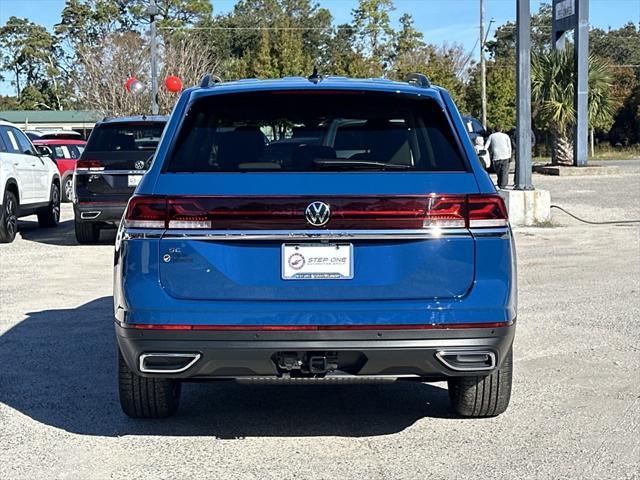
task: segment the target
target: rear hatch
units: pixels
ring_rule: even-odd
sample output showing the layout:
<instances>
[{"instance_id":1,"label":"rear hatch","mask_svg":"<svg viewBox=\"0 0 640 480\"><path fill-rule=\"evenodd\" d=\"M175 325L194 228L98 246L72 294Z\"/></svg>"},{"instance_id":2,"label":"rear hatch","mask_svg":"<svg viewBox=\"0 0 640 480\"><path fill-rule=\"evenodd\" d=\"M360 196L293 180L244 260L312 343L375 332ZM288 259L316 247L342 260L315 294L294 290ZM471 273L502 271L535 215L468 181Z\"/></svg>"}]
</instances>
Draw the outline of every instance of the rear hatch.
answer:
<instances>
[{"instance_id":1,"label":"rear hatch","mask_svg":"<svg viewBox=\"0 0 640 480\"><path fill-rule=\"evenodd\" d=\"M407 300L456 298L465 295L474 283L475 247L469 228L469 211L477 210L478 186L448 118L436 97L357 92L302 92L298 91L225 95L195 101L154 189L161 195L134 197L127 213L127 226L164 229L158 252L160 283L170 296L181 299L230 301L346 301ZM294 131L306 131L294 149L282 150L283 141L295 143Z\"/></svg>"},{"instance_id":2,"label":"rear hatch","mask_svg":"<svg viewBox=\"0 0 640 480\"><path fill-rule=\"evenodd\" d=\"M80 199L88 197L120 197L124 203L133 192L149 166L163 130L165 122L117 122L100 124L93 130L86 147L77 166L76 188L77 194Z\"/></svg>"}]
</instances>

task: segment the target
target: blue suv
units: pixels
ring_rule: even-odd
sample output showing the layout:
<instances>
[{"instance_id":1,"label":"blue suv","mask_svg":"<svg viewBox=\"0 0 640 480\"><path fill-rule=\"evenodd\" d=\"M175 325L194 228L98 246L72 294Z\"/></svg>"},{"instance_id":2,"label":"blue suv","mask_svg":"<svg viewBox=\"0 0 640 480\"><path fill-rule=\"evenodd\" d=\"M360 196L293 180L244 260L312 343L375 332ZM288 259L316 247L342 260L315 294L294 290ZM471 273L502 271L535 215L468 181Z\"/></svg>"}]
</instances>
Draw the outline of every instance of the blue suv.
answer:
<instances>
[{"instance_id":1,"label":"blue suv","mask_svg":"<svg viewBox=\"0 0 640 480\"><path fill-rule=\"evenodd\" d=\"M504 205L474 151L461 117L447 91L432 85L424 75L414 74L405 82L322 77L212 82L209 77L182 94L169 120L151 166L129 202L116 239L114 290L115 324L119 349L119 390L122 409L131 417L166 417L176 412L183 381L215 379L296 379L404 378L422 381L447 381L453 410L464 417L496 416L506 410L510 398L516 311L516 273L514 244Z\"/></svg>"}]
</instances>

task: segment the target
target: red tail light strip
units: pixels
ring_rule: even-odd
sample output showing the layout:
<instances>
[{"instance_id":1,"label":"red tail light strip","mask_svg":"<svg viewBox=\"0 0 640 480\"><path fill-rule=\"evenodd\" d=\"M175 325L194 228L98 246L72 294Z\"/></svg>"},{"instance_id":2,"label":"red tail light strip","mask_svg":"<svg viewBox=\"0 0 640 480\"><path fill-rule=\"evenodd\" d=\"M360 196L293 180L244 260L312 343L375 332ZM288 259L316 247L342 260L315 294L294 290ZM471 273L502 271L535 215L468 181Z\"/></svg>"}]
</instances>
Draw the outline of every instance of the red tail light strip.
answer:
<instances>
[{"instance_id":1,"label":"red tail light strip","mask_svg":"<svg viewBox=\"0 0 640 480\"><path fill-rule=\"evenodd\" d=\"M81 159L77 161L76 166L75 165L76 170L104 170L104 166L101 161L97 160L85 160Z\"/></svg>"},{"instance_id":2,"label":"red tail light strip","mask_svg":"<svg viewBox=\"0 0 640 480\"><path fill-rule=\"evenodd\" d=\"M145 324L124 324L125 327L142 330L161 330L184 331L331 331L354 330L364 331L367 330L375 331L380 330L435 330L483 328L498 328L511 326L514 322L492 322L490 323L471 323L449 324L415 324L393 325L167 325Z\"/></svg>"},{"instance_id":3,"label":"red tail light strip","mask_svg":"<svg viewBox=\"0 0 640 480\"><path fill-rule=\"evenodd\" d=\"M318 233L325 230L412 229L458 227L481 228L508 226L506 207L498 195L424 195L420 196L359 196L326 197L319 199L330 206L330 220L317 229ZM308 206L319 198L281 197L230 197L196 196L175 197L133 196L124 217L128 228L242 230L298 230L311 228L304 214Z\"/></svg>"}]
</instances>

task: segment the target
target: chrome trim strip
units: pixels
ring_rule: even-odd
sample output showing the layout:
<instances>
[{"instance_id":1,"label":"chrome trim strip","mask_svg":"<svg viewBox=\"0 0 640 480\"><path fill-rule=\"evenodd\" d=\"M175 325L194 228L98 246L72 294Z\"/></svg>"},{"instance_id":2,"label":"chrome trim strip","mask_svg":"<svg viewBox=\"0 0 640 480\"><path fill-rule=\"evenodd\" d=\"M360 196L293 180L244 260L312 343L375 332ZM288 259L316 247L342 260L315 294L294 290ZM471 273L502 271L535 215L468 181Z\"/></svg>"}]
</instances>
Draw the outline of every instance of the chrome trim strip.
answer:
<instances>
[{"instance_id":1,"label":"chrome trim strip","mask_svg":"<svg viewBox=\"0 0 640 480\"><path fill-rule=\"evenodd\" d=\"M476 237L506 237L510 232L509 227L505 226L506 227L486 228L473 228L469 229L471 234Z\"/></svg>"},{"instance_id":2,"label":"chrome trim strip","mask_svg":"<svg viewBox=\"0 0 640 480\"><path fill-rule=\"evenodd\" d=\"M96 175L144 175L147 170L99 170L95 169L75 168L75 174Z\"/></svg>"},{"instance_id":3,"label":"chrome trim strip","mask_svg":"<svg viewBox=\"0 0 640 480\"><path fill-rule=\"evenodd\" d=\"M201 357L201 353L146 353L139 356L139 368L142 373L180 373L185 371L195 364ZM177 369L161 369L145 368L145 360L150 357L191 358L192 360L184 367Z\"/></svg>"},{"instance_id":4,"label":"chrome trim strip","mask_svg":"<svg viewBox=\"0 0 640 480\"><path fill-rule=\"evenodd\" d=\"M488 351L476 350L441 350L436 352L435 356L441 363L451 370L464 372L471 371L488 371L493 370L496 366L496 356L494 352L487 350ZM450 364L444 357L449 355L485 355L489 356L490 364L489 366L470 366L466 368L457 367Z\"/></svg>"},{"instance_id":5,"label":"chrome trim strip","mask_svg":"<svg viewBox=\"0 0 640 480\"><path fill-rule=\"evenodd\" d=\"M137 239L158 239L162 237L164 230L150 229L124 228L122 235L122 240Z\"/></svg>"},{"instance_id":6,"label":"chrome trim strip","mask_svg":"<svg viewBox=\"0 0 640 480\"><path fill-rule=\"evenodd\" d=\"M167 230L161 237L164 239L233 241L260 240L280 240L284 241L303 240L374 240L397 239L413 239L417 240L432 239L444 237L450 238L455 237L469 237L471 233L465 228L451 228L443 229L431 228L427 229L406 230L402 229L394 230L328 230L324 231L312 230L197 230Z\"/></svg>"},{"instance_id":7,"label":"chrome trim strip","mask_svg":"<svg viewBox=\"0 0 640 480\"><path fill-rule=\"evenodd\" d=\"M510 230L506 227L501 228L477 229L456 228L413 230L363 230L341 231L295 230L205 230L169 230L159 229L125 228L122 240L142 238L155 238L212 241L240 241L273 240L291 241L296 240L382 240L389 239L413 240L435 239L444 237L449 238L467 238L471 235L479 237L506 237Z\"/></svg>"}]
</instances>

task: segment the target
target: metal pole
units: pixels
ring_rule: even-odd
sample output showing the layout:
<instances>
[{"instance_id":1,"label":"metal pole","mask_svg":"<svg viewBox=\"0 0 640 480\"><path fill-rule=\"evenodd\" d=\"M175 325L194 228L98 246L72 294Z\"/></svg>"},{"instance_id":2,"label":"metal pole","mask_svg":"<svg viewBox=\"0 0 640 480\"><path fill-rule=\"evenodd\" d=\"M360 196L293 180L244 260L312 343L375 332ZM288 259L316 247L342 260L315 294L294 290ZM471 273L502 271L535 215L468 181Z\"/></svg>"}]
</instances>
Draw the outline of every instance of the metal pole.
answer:
<instances>
[{"instance_id":1,"label":"metal pole","mask_svg":"<svg viewBox=\"0 0 640 480\"><path fill-rule=\"evenodd\" d=\"M575 92L576 122L574 150L574 166L586 166L588 153L588 62L589 40L589 21L588 0L576 0L577 18L577 26L575 32L575 47L574 52L577 69L577 79Z\"/></svg>"},{"instance_id":2,"label":"metal pole","mask_svg":"<svg viewBox=\"0 0 640 480\"><path fill-rule=\"evenodd\" d=\"M484 0L480 0L480 55L481 77L481 98L482 120L483 127L486 131L487 125L487 103L486 80L486 64L484 47L485 49L484 30Z\"/></svg>"},{"instance_id":3,"label":"metal pole","mask_svg":"<svg viewBox=\"0 0 640 480\"><path fill-rule=\"evenodd\" d=\"M517 84L516 88L517 100L517 114L516 137L517 144L515 186L516 190L533 190L532 178L531 109L531 71L530 67L531 53L530 12L530 0L517 0Z\"/></svg>"},{"instance_id":4,"label":"metal pole","mask_svg":"<svg viewBox=\"0 0 640 480\"><path fill-rule=\"evenodd\" d=\"M158 86L157 57L157 41L156 22L155 18L159 12L158 8L156 4L156 0L150 0L150 4L146 12L150 15L150 33L151 67L151 111L153 115L157 115L159 113L159 109L157 100Z\"/></svg>"}]
</instances>

